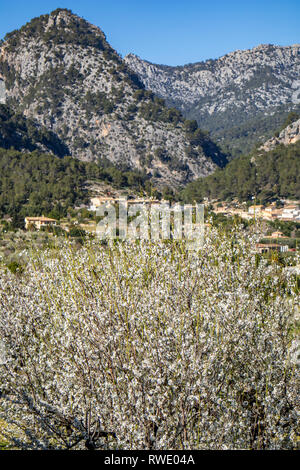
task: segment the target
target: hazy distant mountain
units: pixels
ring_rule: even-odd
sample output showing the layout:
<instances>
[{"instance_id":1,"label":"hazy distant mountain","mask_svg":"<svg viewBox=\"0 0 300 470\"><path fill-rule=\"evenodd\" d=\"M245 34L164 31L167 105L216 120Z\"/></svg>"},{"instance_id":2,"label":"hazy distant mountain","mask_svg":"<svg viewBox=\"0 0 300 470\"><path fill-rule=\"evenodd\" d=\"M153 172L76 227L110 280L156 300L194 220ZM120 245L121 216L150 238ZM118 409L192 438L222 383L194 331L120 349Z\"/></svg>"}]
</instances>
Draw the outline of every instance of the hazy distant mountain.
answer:
<instances>
[{"instance_id":1,"label":"hazy distant mountain","mask_svg":"<svg viewBox=\"0 0 300 470\"><path fill-rule=\"evenodd\" d=\"M300 109L300 45L282 47L271 45L261 45L250 50L237 50L218 59L175 67L153 64L143 60L132 54L126 56L125 61L139 77L146 87L165 99L168 105L176 106L188 119L196 119L200 127L210 130L213 137L226 144L232 149L236 148L243 152L248 151L257 139L262 141L271 136L274 130L279 127L291 109Z\"/></svg>"},{"instance_id":2,"label":"hazy distant mountain","mask_svg":"<svg viewBox=\"0 0 300 470\"><path fill-rule=\"evenodd\" d=\"M218 165L222 166L227 160L206 134L196 127L194 123L186 122L177 109L167 109L162 100L145 90L137 75L131 71L118 54L109 46L103 31L65 9L58 9L51 13L32 20L20 29L7 34L0 50L0 102L5 102L13 112L21 113L55 134L66 147L71 155L82 160L96 161L104 156L113 163L142 170L151 175L155 183L177 186L212 172Z\"/></svg>"}]
</instances>

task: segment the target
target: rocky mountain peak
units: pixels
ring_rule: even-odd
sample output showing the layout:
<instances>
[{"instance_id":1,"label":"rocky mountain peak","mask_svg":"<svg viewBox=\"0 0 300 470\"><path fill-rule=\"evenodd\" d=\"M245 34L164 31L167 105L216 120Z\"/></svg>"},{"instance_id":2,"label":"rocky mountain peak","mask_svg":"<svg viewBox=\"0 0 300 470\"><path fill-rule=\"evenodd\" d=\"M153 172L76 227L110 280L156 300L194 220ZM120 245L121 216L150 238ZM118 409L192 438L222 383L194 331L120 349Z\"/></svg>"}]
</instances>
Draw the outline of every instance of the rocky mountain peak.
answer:
<instances>
[{"instance_id":1,"label":"rocky mountain peak","mask_svg":"<svg viewBox=\"0 0 300 470\"><path fill-rule=\"evenodd\" d=\"M58 9L51 13L34 19L18 30L8 34L5 38L0 59L0 73L3 82L0 88L0 97L13 112L22 114L50 131L67 147L69 154L82 160L96 161L103 159L126 168L136 168L148 174L157 185L179 186L195 178L210 173L219 165L223 165L226 159L209 137L192 123L186 122L179 110L167 108L163 99L156 97L151 91L147 91L138 77L126 64L115 50L110 46L101 30L68 10Z\"/></svg>"},{"instance_id":2,"label":"rocky mountain peak","mask_svg":"<svg viewBox=\"0 0 300 470\"><path fill-rule=\"evenodd\" d=\"M280 122L280 116L300 106L300 44L285 47L268 44L262 44L252 49L244 50L236 50L217 59L178 66L168 66L151 63L131 54L127 55L124 60L127 64L139 77L145 86L153 91L159 96L165 99L167 104L177 107L188 119L196 119L199 126L210 131L213 138L219 142L236 140L238 146L245 141L241 139L246 135L251 136L253 145L259 140L265 141L268 136L262 135L260 129L273 132ZM245 152L245 147L240 147L241 152Z\"/></svg>"},{"instance_id":3,"label":"rocky mountain peak","mask_svg":"<svg viewBox=\"0 0 300 470\"><path fill-rule=\"evenodd\" d=\"M73 43L84 44L101 49L109 48L104 32L98 27L93 25L84 19L73 13L71 10L58 8L49 14L41 15L40 17L34 18L19 29L7 34L5 37L4 49L8 47L16 47L27 40L34 40L39 43L53 41L57 44L69 44Z\"/></svg>"},{"instance_id":4,"label":"rocky mountain peak","mask_svg":"<svg viewBox=\"0 0 300 470\"><path fill-rule=\"evenodd\" d=\"M92 24L83 18L75 14L71 10L65 9L57 9L50 13L45 27L45 31L48 31L52 29L61 29L65 32L67 31L71 31L75 28L85 34L89 35L93 35L100 36L106 42L106 37L103 31L99 27Z\"/></svg>"}]
</instances>

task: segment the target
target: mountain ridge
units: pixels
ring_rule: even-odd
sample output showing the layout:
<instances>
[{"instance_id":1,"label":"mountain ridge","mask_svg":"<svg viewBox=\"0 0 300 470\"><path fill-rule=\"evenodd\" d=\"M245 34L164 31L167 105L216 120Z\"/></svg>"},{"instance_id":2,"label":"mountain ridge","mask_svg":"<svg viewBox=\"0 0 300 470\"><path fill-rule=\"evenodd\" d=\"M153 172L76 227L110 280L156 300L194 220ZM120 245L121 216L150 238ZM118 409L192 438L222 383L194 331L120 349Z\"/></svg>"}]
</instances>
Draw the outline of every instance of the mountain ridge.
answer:
<instances>
[{"instance_id":1,"label":"mountain ridge","mask_svg":"<svg viewBox=\"0 0 300 470\"><path fill-rule=\"evenodd\" d=\"M267 141L249 155L235 158L223 169L217 170L212 174L189 183L181 193L182 198L188 202L196 200L201 202L204 198L222 200L231 200L237 198L241 201L251 201L253 198L262 202L273 201L282 198L300 199L300 119L295 113L291 113L287 121L290 121L283 129L279 130L273 138Z\"/></svg>"},{"instance_id":2,"label":"mountain ridge","mask_svg":"<svg viewBox=\"0 0 300 470\"><path fill-rule=\"evenodd\" d=\"M191 66L203 64L207 62L215 62L237 53L241 53L250 52L256 50L261 50L270 48L270 47L283 49L286 48L300 48L300 43L298 43L282 46L284 45L269 43L261 43L257 45L250 48L240 49L235 49L231 51L214 58L209 58L201 60L194 62L188 62L183 64L173 65L166 64L162 63L157 63L150 60L142 59L140 55L135 53L129 53L124 56L124 60L127 57L135 57L144 62L152 65L156 65L161 67L173 69L174 68L183 68Z\"/></svg>"},{"instance_id":3,"label":"mountain ridge","mask_svg":"<svg viewBox=\"0 0 300 470\"><path fill-rule=\"evenodd\" d=\"M48 15L35 18L18 30L8 33L1 47L0 62L0 76L5 85L5 101L14 111L23 113L25 117L33 119L59 137L69 149L71 155L82 160L93 161L103 158L110 160L113 164L119 164L147 172L157 185L179 186L202 175L209 174L217 167L225 164L226 158L205 132L185 121L178 110L167 108L162 100L154 96L152 92L146 90L136 74L128 67L119 55L109 44L103 31L66 9L58 9Z\"/></svg>"},{"instance_id":4,"label":"mountain ridge","mask_svg":"<svg viewBox=\"0 0 300 470\"><path fill-rule=\"evenodd\" d=\"M279 121L274 125L273 115L279 112L279 117L300 106L300 45L296 44L292 46L277 46L269 44L263 44L250 49L234 51L219 58L180 66L167 66L155 64L144 60L132 54L126 56L124 60L139 77L142 81L146 88L150 88L159 96L163 97L168 105L176 106L189 119L196 119L199 126L210 131L214 139L221 143L233 129L244 125L247 130L240 129L240 134L248 132L253 137L251 143L259 140L263 141L271 135L263 135L275 130ZM260 133L259 125L257 131L247 129L247 123L254 120L268 118L270 122L263 127L264 133Z\"/></svg>"}]
</instances>

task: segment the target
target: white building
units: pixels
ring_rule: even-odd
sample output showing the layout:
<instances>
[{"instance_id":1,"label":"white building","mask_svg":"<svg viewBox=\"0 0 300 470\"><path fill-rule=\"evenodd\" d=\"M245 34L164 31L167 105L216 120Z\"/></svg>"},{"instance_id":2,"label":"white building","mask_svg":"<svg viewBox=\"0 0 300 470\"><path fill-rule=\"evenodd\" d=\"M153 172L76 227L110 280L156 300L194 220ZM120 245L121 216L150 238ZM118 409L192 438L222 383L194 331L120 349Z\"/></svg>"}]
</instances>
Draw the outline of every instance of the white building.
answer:
<instances>
[{"instance_id":1,"label":"white building","mask_svg":"<svg viewBox=\"0 0 300 470\"><path fill-rule=\"evenodd\" d=\"M283 219L296 220L300 220L300 210L298 206L294 205L292 206L287 206L283 209L281 217Z\"/></svg>"},{"instance_id":2,"label":"white building","mask_svg":"<svg viewBox=\"0 0 300 470\"><path fill-rule=\"evenodd\" d=\"M255 215L260 214L264 207L263 205L254 205L250 206L248 210L249 214Z\"/></svg>"}]
</instances>

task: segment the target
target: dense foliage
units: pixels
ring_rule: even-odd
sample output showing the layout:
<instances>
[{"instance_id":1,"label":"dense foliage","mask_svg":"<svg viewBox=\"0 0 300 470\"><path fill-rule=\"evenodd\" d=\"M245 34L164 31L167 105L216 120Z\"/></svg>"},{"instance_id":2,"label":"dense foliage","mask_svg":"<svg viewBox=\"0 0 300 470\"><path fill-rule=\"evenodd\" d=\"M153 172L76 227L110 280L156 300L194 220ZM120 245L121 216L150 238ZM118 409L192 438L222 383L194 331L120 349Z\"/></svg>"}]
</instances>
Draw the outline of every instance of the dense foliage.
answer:
<instances>
[{"instance_id":1,"label":"dense foliage","mask_svg":"<svg viewBox=\"0 0 300 470\"><path fill-rule=\"evenodd\" d=\"M232 199L236 197L240 200L248 200L256 196L257 200L266 201L270 199L275 199L279 197L287 197L300 199L300 182L299 178L300 170L300 141L287 147L282 145L278 146L273 150L267 153L259 151L252 155L239 157L233 160L223 169L217 171L205 178L201 178L187 185L182 194L184 200L201 200L205 197L224 200L227 199Z\"/></svg>"},{"instance_id":2,"label":"dense foliage","mask_svg":"<svg viewBox=\"0 0 300 470\"><path fill-rule=\"evenodd\" d=\"M227 126L226 129L221 129L216 132L212 131L212 136L224 152L228 154L230 159L249 153L256 147L263 143L274 135L279 135L280 131L296 119L295 118L299 115L295 112L288 112L285 106L283 106L271 115L267 115L259 113L258 112L256 117L248 120L245 122L240 122L235 124L230 122L230 126ZM294 107L300 111L300 105ZM224 116L224 121L226 121L226 116Z\"/></svg>"},{"instance_id":3,"label":"dense foliage","mask_svg":"<svg viewBox=\"0 0 300 470\"><path fill-rule=\"evenodd\" d=\"M186 250L183 244L178 245L165 243L115 244L105 247L96 241L76 252L67 244L58 251L47 250L32 259L23 273L0 273L0 337L2 348L0 367L0 416L4 420L0 433L16 448L33 449L296 449L299 443L299 410L297 402L299 373L295 351L295 316L299 303L293 275L278 266L256 258L253 253L254 239L233 229L228 238L213 228L200 252Z\"/></svg>"},{"instance_id":4,"label":"dense foliage","mask_svg":"<svg viewBox=\"0 0 300 470\"><path fill-rule=\"evenodd\" d=\"M199 120L199 125L205 128L210 129L212 137L215 140L225 153L229 154L233 158L251 152L255 146L264 143L267 139L272 137L275 133L279 134L279 132L294 120L292 116L297 116L300 110L300 105L294 105L295 111L289 113L289 107L284 105L277 108L269 116L261 112L257 112L254 118L248 119L240 113L235 120L232 119L229 112L224 112L223 115L215 116L207 116L203 119Z\"/></svg>"},{"instance_id":5,"label":"dense foliage","mask_svg":"<svg viewBox=\"0 0 300 470\"><path fill-rule=\"evenodd\" d=\"M68 208L88 202L89 196L84 184L89 180L104 181L118 187L130 187L137 190L143 188L146 180L144 175L136 171L123 170L112 166L101 167L95 163L82 162L71 157L60 158L35 151L31 153L22 153L12 149L8 150L0 149L0 216L6 214L13 215L17 214L24 216L47 214L57 207L60 214L65 215Z\"/></svg>"},{"instance_id":6,"label":"dense foliage","mask_svg":"<svg viewBox=\"0 0 300 470\"><path fill-rule=\"evenodd\" d=\"M15 113L7 106L3 104L0 104L0 148L4 148L8 149L13 147L17 150L26 150L31 151L39 149L45 150L60 156L68 155L68 149L55 134L40 125L34 120L26 118L20 113Z\"/></svg>"}]
</instances>

